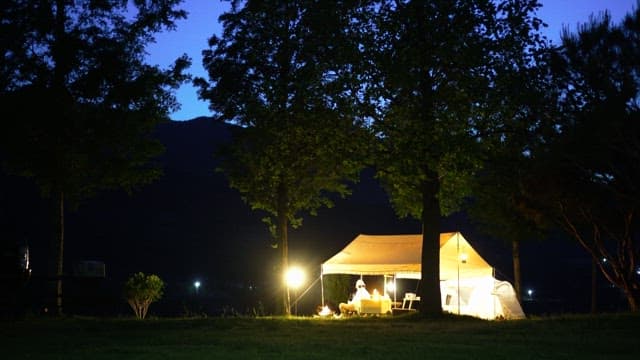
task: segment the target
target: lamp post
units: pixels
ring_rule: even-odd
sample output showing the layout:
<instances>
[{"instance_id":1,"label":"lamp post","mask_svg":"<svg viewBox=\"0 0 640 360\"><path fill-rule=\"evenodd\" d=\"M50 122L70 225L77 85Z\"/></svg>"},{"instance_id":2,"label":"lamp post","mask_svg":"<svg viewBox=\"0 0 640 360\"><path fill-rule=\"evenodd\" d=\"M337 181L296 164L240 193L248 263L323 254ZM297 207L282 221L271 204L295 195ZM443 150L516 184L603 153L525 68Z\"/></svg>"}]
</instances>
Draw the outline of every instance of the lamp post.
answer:
<instances>
[{"instance_id":1,"label":"lamp post","mask_svg":"<svg viewBox=\"0 0 640 360\"><path fill-rule=\"evenodd\" d=\"M295 267L290 267L285 274L285 281L287 288L287 296L289 296L289 290L292 289L294 290L294 299L295 313L297 316L297 289L303 284L304 280L304 273L301 268ZM291 313L291 309L289 307L289 313ZM291 306L290 302L288 306Z\"/></svg>"}]
</instances>

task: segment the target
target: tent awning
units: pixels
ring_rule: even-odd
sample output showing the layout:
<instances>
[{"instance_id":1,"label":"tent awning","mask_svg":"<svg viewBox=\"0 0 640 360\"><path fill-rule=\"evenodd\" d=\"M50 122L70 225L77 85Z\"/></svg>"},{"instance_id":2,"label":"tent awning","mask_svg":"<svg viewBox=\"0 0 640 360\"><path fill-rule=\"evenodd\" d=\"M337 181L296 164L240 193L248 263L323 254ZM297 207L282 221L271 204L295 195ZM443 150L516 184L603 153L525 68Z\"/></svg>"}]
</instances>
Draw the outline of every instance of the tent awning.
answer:
<instances>
[{"instance_id":1,"label":"tent awning","mask_svg":"<svg viewBox=\"0 0 640 360\"><path fill-rule=\"evenodd\" d=\"M408 278L421 279L421 271L422 234L396 235L368 235L360 234L343 249L322 264L322 274L387 275L394 275L398 278ZM440 234L440 279L445 280L460 277L480 277L493 275L493 269L471 246L459 231Z\"/></svg>"}]
</instances>

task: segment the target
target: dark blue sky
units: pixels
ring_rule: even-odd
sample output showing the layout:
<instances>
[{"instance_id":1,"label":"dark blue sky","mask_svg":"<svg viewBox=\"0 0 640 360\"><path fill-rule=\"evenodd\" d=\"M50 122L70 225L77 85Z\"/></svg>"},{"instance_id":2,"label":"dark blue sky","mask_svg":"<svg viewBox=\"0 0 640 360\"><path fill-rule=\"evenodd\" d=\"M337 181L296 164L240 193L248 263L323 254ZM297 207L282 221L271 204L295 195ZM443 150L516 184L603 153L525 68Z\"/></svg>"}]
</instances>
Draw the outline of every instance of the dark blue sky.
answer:
<instances>
[{"instance_id":1,"label":"dark blue sky","mask_svg":"<svg viewBox=\"0 0 640 360\"><path fill-rule=\"evenodd\" d=\"M185 0L182 7L189 13L187 19L178 22L176 31L156 35L157 42L148 48L149 55L148 59L149 63L166 67L185 52L192 58L193 62L189 72L197 76L207 77L201 63L201 51L207 47L207 40L213 34L220 34L222 28L218 22L219 15L228 10L230 6L228 1L212 0ZM563 27L567 27L571 30L575 30L577 24L587 22L591 14L598 14L607 9L616 23L636 5L636 0L540 0L543 5L537 15L548 24L545 33L547 37L557 44ZM211 115L206 103L198 100L196 90L191 86L185 85L178 90L177 97L182 106L181 110L170 115L173 120L189 120L199 116L207 116Z\"/></svg>"}]
</instances>

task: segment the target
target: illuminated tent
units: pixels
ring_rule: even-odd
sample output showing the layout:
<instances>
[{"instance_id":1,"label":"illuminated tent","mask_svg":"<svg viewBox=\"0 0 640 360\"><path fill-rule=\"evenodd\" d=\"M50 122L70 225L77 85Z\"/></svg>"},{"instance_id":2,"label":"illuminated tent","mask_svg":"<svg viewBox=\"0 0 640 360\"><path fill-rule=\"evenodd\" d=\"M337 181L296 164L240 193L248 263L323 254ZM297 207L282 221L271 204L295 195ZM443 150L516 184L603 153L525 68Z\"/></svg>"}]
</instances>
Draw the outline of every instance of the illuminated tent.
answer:
<instances>
[{"instance_id":1,"label":"illuminated tent","mask_svg":"<svg viewBox=\"0 0 640 360\"><path fill-rule=\"evenodd\" d=\"M494 268L485 261L459 232L440 234L440 273L442 304L444 310L452 313L469 315L487 319L503 318L507 319L524 318L524 314L510 283L494 279ZM332 274L375 275L411 279L421 279L422 234L398 235L368 235L360 234L342 250L321 265L321 276Z\"/></svg>"}]
</instances>

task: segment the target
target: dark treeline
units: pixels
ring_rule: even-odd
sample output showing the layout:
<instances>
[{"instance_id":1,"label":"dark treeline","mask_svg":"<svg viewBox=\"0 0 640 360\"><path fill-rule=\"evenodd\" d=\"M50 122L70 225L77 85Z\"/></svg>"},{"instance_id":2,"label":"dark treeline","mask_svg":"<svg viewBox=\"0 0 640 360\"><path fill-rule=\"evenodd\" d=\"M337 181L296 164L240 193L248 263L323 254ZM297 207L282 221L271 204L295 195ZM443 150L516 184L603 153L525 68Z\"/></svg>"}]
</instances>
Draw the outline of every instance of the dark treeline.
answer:
<instances>
[{"instance_id":1,"label":"dark treeline","mask_svg":"<svg viewBox=\"0 0 640 360\"><path fill-rule=\"evenodd\" d=\"M271 279L272 287L265 296L280 299L273 312L289 314L292 298L280 275L289 265L290 238L309 216L326 212L352 194L364 171L372 171L371 178L381 184L398 221L414 221L423 236L420 312L433 316L441 313L439 278L439 237L448 216L464 210L479 228L510 246L516 290L522 296L521 248L535 239L573 238L593 259L593 268L624 294L630 311L637 311L640 292L638 222L637 218L640 133L637 125L640 12L635 8L620 24L613 24L607 14L589 19L574 33L563 33L561 46L551 46L540 32L544 22L534 14L540 5L535 0L411 1L380 0L323 2L300 0L232 2L231 10L220 17L224 33L212 36L202 58L209 77L194 79L200 98L209 102L214 121L237 125L221 148L207 149L212 169L219 170L251 216L261 218L279 258L262 269L248 267ZM133 191L163 181L158 160L164 148L153 132L168 121L167 114L178 106L171 92L190 77L183 73L192 60L182 56L169 70L148 66L143 62L144 48L158 31L171 28L187 14L177 9L180 1L134 2L135 10L118 1L22 1L3 2L1 16L3 61L0 65L0 110L4 121L0 151L6 177L27 177L50 203L55 232L42 235L52 239L48 275L55 283L53 307L62 314L62 283L69 270L65 268L66 214L98 194ZM252 245L239 258L255 256Z\"/></svg>"},{"instance_id":2,"label":"dark treeline","mask_svg":"<svg viewBox=\"0 0 640 360\"><path fill-rule=\"evenodd\" d=\"M252 208L268 211L272 233L282 251L281 271L288 266L288 226L298 227L300 215L328 205L327 193L349 194L334 181L353 181L353 171L370 166L385 189L397 216L416 219L422 224L423 240L421 295L421 312L439 314L439 236L442 216L466 209L480 226L495 237L512 243L514 282L521 295L520 242L549 237L561 230L582 244L606 278L625 293L631 310L637 310L637 225L633 217L637 198L633 192L634 158L617 165L621 155L636 154L638 135L633 119L637 111L636 13L632 13L620 24L612 24L608 15L591 19L576 34L564 33L561 46L553 48L539 32L544 22L534 15L539 5L536 1L472 1L461 3L446 1L374 1L322 4L306 1L284 3L267 1L238 4L221 17L224 33L212 37L203 59L210 79L196 79L202 98L209 101L219 120L241 124L245 129L226 151L222 169ZM286 290L282 310L288 309Z\"/></svg>"}]
</instances>

